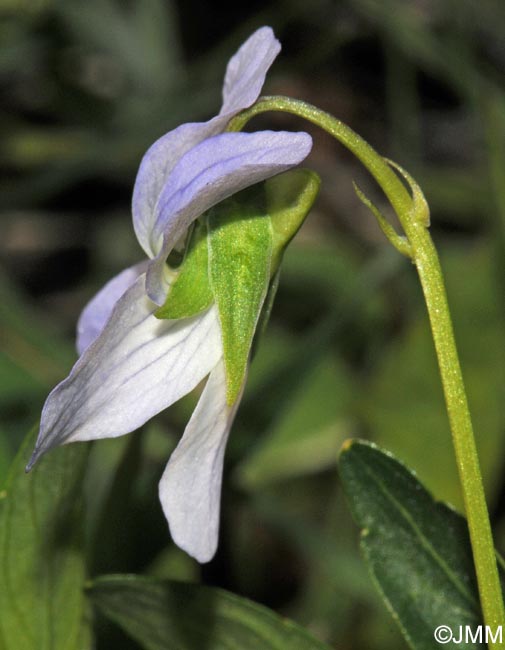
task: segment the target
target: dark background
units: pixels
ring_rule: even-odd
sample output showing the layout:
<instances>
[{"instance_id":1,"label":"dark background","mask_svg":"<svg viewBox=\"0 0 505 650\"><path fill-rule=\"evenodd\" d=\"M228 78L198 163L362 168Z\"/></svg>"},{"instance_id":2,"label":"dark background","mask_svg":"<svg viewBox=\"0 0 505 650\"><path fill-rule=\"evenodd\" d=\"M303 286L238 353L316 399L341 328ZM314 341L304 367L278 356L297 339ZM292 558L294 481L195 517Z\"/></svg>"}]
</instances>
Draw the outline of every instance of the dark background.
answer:
<instances>
[{"instance_id":1,"label":"dark background","mask_svg":"<svg viewBox=\"0 0 505 650\"><path fill-rule=\"evenodd\" d=\"M505 144L505 4L499 0L330 0L237 3L234 7L200 1L134 0L2 0L0 7L0 287L0 476L4 473L25 432L35 422L48 390L68 373L74 358L74 324L87 299L113 274L143 257L129 221L131 192L141 155L156 138L183 121L207 119L218 110L226 60L252 31L263 24L271 24L284 47L268 78L264 92L302 98L340 117L379 150L409 170L420 183L432 208L432 234L441 253L499 548L505 550L504 424ZM195 403L192 395L144 427L142 433L94 445L89 476L87 531L91 574L132 571L215 584L252 598L298 620L336 648L381 650L406 647L373 588L359 556L357 534L339 487L335 459L342 441L353 435L373 439L410 465L437 497L461 507L449 433L424 306L413 267L390 247L352 190L353 179L388 212L380 193L354 159L329 137L293 118L269 113L252 123L251 128L303 128L313 133L315 150L306 164L322 175L323 187L316 206L286 258L278 298L239 413L227 455L221 541L216 560L201 569L171 544L156 496L156 483ZM99 649L136 647L99 620Z\"/></svg>"}]
</instances>

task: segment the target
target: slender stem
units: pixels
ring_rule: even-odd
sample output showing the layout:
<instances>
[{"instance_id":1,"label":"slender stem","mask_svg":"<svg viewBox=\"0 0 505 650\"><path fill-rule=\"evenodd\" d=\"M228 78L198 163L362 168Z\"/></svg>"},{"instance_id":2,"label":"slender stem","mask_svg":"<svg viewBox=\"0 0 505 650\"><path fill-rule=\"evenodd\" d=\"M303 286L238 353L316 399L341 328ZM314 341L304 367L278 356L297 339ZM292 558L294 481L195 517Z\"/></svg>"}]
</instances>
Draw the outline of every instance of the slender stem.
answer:
<instances>
[{"instance_id":1,"label":"slender stem","mask_svg":"<svg viewBox=\"0 0 505 650\"><path fill-rule=\"evenodd\" d=\"M339 141L355 155L370 172L384 192L398 215L408 212L411 206L411 198L403 183L379 154L362 138L345 124L328 113L302 101L284 97L262 97L250 108L240 113L229 122L227 131L240 131L251 118L266 111L281 111L291 113L303 118L322 128Z\"/></svg>"},{"instance_id":2,"label":"slender stem","mask_svg":"<svg viewBox=\"0 0 505 650\"><path fill-rule=\"evenodd\" d=\"M429 223L428 213L416 211L416 197L411 196L388 162L351 129L331 115L301 101L283 97L263 97L257 103L232 119L228 126L228 131L239 131L255 115L271 110L288 112L306 119L322 128L336 138L360 160L376 180L388 198L400 221L411 248L410 253L418 272L427 307L439 365L469 529L484 621L494 631L501 625L505 626L505 615L490 522L468 404L461 371L439 259L427 227ZM490 642L489 649L494 650L499 647L497 643ZM413 181L407 177L415 190Z\"/></svg>"},{"instance_id":3,"label":"slender stem","mask_svg":"<svg viewBox=\"0 0 505 650\"><path fill-rule=\"evenodd\" d=\"M409 230L408 237L414 251L414 257L426 302L440 369L460 480L462 488L478 583L484 622L494 631L505 622L505 614L490 523L470 414L453 331L442 274L437 253L428 230L415 224ZM501 644L489 642L489 648L499 648Z\"/></svg>"}]
</instances>

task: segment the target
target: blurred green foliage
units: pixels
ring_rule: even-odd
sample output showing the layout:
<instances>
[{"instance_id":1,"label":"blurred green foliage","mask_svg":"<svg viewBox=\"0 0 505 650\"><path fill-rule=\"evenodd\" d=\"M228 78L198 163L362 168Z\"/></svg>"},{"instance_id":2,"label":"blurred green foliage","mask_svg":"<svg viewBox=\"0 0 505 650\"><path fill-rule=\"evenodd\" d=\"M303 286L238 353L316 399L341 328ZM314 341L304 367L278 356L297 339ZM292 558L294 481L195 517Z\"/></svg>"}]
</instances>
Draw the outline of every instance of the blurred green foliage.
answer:
<instances>
[{"instance_id":1,"label":"blurred green foliage","mask_svg":"<svg viewBox=\"0 0 505 650\"><path fill-rule=\"evenodd\" d=\"M226 9L198 0L179 2L164 0L2 0L0 7L0 203L2 231L0 242L0 478L35 419L50 388L66 375L73 361L73 329L83 303L115 272L140 258L128 216L131 190L141 155L154 139L182 121L205 119L217 108L224 63L244 37L261 24L272 24L284 47L264 90L300 97L330 111L411 172L425 192L432 211L432 231L441 254L496 529L498 549L505 549L504 416L503 352L505 339L505 74L505 5L499 0L369 0L261 1ZM309 163L323 179L322 196L286 257L271 322L258 351L227 454L220 547L215 561L201 568L172 546L157 499L156 484L195 401L188 397L132 437L93 445L86 481L88 570L92 577L105 572L144 572L154 577L200 581L247 596L297 620L334 648L381 650L406 647L369 580L358 551L357 534L336 480L335 453L343 438L358 435L375 440L406 462L439 498L460 505L446 417L425 312L414 269L387 244L352 190L352 178L370 195L374 189L356 162L324 136L312 130L316 143ZM135 648L135 644L97 614L98 649ZM270 115L257 120L269 128L306 128L290 117Z\"/></svg>"},{"instance_id":2,"label":"blurred green foliage","mask_svg":"<svg viewBox=\"0 0 505 650\"><path fill-rule=\"evenodd\" d=\"M3 648L63 650L71 648L91 648L90 618L82 587L86 571L84 554L82 481L89 451L82 445L61 448L50 460L44 459L38 470L27 477L24 473L27 457L33 447L37 433L35 429L27 437L13 464L7 480L2 482L0 496L0 580L2 587L0 594L0 641Z\"/></svg>"},{"instance_id":3,"label":"blurred green foliage","mask_svg":"<svg viewBox=\"0 0 505 650\"><path fill-rule=\"evenodd\" d=\"M255 650L260 647L266 650L329 650L329 647L319 642L291 621L273 614L270 610L222 590L196 585L142 578L137 576L103 576L92 583L87 593L100 610L124 629L147 650L177 650L184 648L191 650L219 650L224 647L233 650Z\"/></svg>"}]
</instances>

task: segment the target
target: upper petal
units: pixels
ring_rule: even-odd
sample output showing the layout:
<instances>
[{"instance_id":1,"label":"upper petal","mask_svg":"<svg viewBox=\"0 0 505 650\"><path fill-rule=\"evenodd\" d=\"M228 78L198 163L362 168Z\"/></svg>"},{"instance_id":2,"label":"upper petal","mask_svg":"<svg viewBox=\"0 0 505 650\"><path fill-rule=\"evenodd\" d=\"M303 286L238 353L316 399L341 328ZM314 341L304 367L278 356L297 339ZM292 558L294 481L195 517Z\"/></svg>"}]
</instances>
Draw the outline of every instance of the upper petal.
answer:
<instances>
[{"instance_id":1,"label":"upper petal","mask_svg":"<svg viewBox=\"0 0 505 650\"><path fill-rule=\"evenodd\" d=\"M138 240L143 249L149 257L154 257L158 251L153 247L151 235L156 218L156 205L162 189L170 173L181 157L194 146L209 137L221 131L224 127L228 118L224 116L215 118L207 122L193 123L186 123L167 133L157 140L146 152L141 162L135 182L132 200L132 212L134 229Z\"/></svg>"},{"instance_id":2,"label":"upper petal","mask_svg":"<svg viewBox=\"0 0 505 650\"><path fill-rule=\"evenodd\" d=\"M224 454L229 433L240 399L231 407L226 404L226 387L224 366L221 360L212 372L196 408L177 447L169 460L159 485L159 496L174 542L182 549L202 563L211 560L216 551L218 540L222 473Z\"/></svg>"},{"instance_id":3,"label":"upper petal","mask_svg":"<svg viewBox=\"0 0 505 650\"><path fill-rule=\"evenodd\" d=\"M147 260L124 270L112 279L90 300L81 313L77 326L77 334L76 345L79 356L99 336L111 314L116 303L125 292L146 269Z\"/></svg>"},{"instance_id":4,"label":"upper petal","mask_svg":"<svg viewBox=\"0 0 505 650\"><path fill-rule=\"evenodd\" d=\"M227 67L223 89L223 104L220 114L226 114L235 113L252 105L259 96L264 83L267 72L280 51L281 47L270 27L262 27L252 34L244 43L230 60Z\"/></svg>"},{"instance_id":5,"label":"upper petal","mask_svg":"<svg viewBox=\"0 0 505 650\"><path fill-rule=\"evenodd\" d=\"M153 231L153 238L159 251L155 259L150 262L147 273L147 292L153 301L162 304L162 292L161 274L166 259L174 244L184 233L192 221L218 202L247 187L286 170L298 164L309 154L312 144L311 137L305 133L260 131L255 133L223 133L207 139L187 152L174 168L164 187L157 206L158 215Z\"/></svg>"},{"instance_id":6,"label":"upper petal","mask_svg":"<svg viewBox=\"0 0 505 650\"><path fill-rule=\"evenodd\" d=\"M156 218L156 205L163 187L173 168L185 153L202 141L222 131L231 117L242 109L252 105L259 95L268 69L280 50L280 46L270 27L263 27L256 31L240 48L230 60L227 68L223 90L223 105L219 115L206 122L184 124L162 136L148 149L141 162L135 182L132 201L133 224L136 235L141 246L149 257L154 257L158 252L157 246L153 244L151 234Z\"/></svg>"},{"instance_id":7,"label":"upper petal","mask_svg":"<svg viewBox=\"0 0 505 650\"><path fill-rule=\"evenodd\" d=\"M145 278L142 274L117 303L102 333L86 350L74 366L69 376L52 391L47 400L42 413L40 431L31 465L47 449L67 442L119 436L132 431L190 391L208 374L222 354L222 350L217 313L214 307L196 317L177 321L159 320L152 314L156 307L145 295Z\"/></svg>"}]
</instances>

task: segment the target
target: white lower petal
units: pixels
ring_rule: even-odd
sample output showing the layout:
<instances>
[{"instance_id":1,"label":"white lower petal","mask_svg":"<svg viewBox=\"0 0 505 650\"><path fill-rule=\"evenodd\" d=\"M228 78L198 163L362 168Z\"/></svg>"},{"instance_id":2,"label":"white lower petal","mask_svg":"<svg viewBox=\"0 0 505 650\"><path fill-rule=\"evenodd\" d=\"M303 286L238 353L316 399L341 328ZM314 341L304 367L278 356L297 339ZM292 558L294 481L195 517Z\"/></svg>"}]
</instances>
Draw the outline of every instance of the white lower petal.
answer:
<instances>
[{"instance_id":1,"label":"white lower petal","mask_svg":"<svg viewBox=\"0 0 505 650\"><path fill-rule=\"evenodd\" d=\"M218 539L222 474L225 448L230 430L240 399L232 407L226 404L226 387L224 366L221 360L212 372L196 408L187 426L182 439L170 458L159 485L159 496L174 542L189 554L202 563L210 561L215 554Z\"/></svg>"},{"instance_id":2,"label":"white lower petal","mask_svg":"<svg viewBox=\"0 0 505 650\"><path fill-rule=\"evenodd\" d=\"M147 261L145 261L124 270L113 278L91 299L83 310L78 321L76 345L78 353L80 356L88 346L99 336L111 314L116 303L126 291L146 269L147 265Z\"/></svg>"},{"instance_id":3,"label":"white lower petal","mask_svg":"<svg viewBox=\"0 0 505 650\"><path fill-rule=\"evenodd\" d=\"M60 444L81 440L115 437L131 432L193 389L214 367L222 354L222 347L216 307L193 318L175 321L157 319L152 313L158 308L145 296L145 275L141 275L117 303L102 333L86 350L74 366L69 376L51 392L43 409L39 436L31 465L46 450Z\"/></svg>"}]
</instances>

